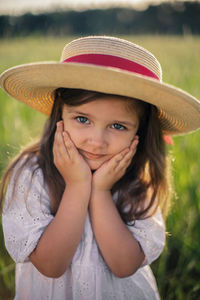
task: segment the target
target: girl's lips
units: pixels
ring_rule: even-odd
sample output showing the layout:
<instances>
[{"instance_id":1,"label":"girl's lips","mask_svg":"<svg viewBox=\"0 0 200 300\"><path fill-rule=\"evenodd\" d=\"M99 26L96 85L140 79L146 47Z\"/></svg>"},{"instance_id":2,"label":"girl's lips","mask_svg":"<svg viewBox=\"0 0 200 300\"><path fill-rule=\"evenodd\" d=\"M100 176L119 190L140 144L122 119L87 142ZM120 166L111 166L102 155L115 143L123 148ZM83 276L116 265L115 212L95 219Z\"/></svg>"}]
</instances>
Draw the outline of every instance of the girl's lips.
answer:
<instances>
[{"instance_id":1,"label":"girl's lips","mask_svg":"<svg viewBox=\"0 0 200 300\"><path fill-rule=\"evenodd\" d=\"M95 154L82 150L80 150L81 154L85 157L89 159L95 160L100 158L106 155L102 154Z\"/></svg>"}]
</instances>

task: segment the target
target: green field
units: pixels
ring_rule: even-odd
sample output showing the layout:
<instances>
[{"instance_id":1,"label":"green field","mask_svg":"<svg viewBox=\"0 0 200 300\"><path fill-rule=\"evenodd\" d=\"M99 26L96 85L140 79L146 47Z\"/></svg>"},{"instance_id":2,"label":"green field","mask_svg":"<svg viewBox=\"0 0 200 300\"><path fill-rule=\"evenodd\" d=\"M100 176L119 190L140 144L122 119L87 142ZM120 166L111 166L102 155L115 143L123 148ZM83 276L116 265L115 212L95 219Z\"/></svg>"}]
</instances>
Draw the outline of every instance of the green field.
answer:
<instances>
[{"instance_id":1,"label":"green field","mask_svg":"<svg viewBox=\"0 0 200 300\"><path fill-rule=\"evenodd\" d=\"M200 131L184 137L174 137L174 147L169 147L173 160L174 185L176 194L173 199L171 211L167 219L167 229L169 233L165 250L159 259L151 265L156 276L161 297L164 300L183 300L200 299L200 186L199 182L200 176L200 158L199 151ZM186 37L138 36L127 38L145 47L154 53L161 63L163 70L163 81L176 85L200 99L200 37L184 36ZM44 123L45 117L13 99L0 90L0 176L8 163L10 158L17 154L22 147L40 134ZM30 37L26 38L8 39L0 40L0 72L15 65L36 61L59 60L64 44L73 38ZM13 299L14 291L14 263L9 257L4 246L2 231L0 227L0 299Z\"/></svg>"}]
</instances>

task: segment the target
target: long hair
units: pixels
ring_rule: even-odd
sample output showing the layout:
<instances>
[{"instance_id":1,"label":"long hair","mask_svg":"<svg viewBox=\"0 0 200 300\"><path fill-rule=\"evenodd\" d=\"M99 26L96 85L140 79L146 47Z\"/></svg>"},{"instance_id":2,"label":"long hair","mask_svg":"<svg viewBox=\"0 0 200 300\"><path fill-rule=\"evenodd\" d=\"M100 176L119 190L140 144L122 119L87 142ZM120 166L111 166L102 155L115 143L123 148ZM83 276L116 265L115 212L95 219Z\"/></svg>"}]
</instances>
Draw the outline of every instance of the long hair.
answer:
<instances>
[{"instance_id":1,"label":"long hair","mask_svg":"<svg viewBox=\"0 0 200 300\"><path fill-rule=\"evenodd\" d=\"M169 195L170 187L168 179L166 149L162 136L161 128L156 107L146 103L140 100L136 101L136 107L139 114L139 128L137 134L139 137L139 142L136 154L134 156L132 161L125 174L113 187L111 192L117 196L116 206L124 222L128 224L137 219L142 219L154 213L160 204L166 205ZM56 123L62 119L62 113L63 105L75 106L90 102L105 96L105 94L96 92L74 89L59 88L55 92L55 99L51 114L45 125L42 137L37 143L26 148L10 165L4 175L2 182L0 197L1 204L5 196L7 186L14 170L19 161L23 161L15 175L16 182L18 177L26 164L31 162L33 157L37 157L37 167L33 170L33 174L39 167L42 171L44 176L44 184L47 185L49 194L52 214L56 213L63 193L65 188L65 183L61 175L55 166L53 160L53 149L54 137L56 129ZM124 101L128 100L131 104L130 98L119 96ZM12 191L14 195L16 183Z\"/></svg>"}]
</instances>

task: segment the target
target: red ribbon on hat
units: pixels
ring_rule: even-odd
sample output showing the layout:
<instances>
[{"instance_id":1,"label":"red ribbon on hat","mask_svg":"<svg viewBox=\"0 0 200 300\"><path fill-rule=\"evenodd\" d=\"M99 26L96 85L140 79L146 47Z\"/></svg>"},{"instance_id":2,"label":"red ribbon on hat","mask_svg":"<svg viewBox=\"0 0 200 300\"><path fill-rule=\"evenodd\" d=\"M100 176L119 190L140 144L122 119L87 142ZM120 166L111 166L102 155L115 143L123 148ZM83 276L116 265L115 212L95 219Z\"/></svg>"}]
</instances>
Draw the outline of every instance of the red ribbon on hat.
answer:
<instances>
[{"instance_id":1,"label":"red ribbon on hat","mask_svg":"<svg viewBox=\"0 0 200 300\"><path fill-rule=\"evenodd\" d=\"M140 64L121 57L111 55L103 54L98 54L94 53L92 54L83 54L70 57L63 61L63 63L69 63L67 62L78 63L89 64L102 66L118 68L124 70L142 75L159 80L160 80L159 77L150 70L144 66Z\"/></svg>"}]
</instances>

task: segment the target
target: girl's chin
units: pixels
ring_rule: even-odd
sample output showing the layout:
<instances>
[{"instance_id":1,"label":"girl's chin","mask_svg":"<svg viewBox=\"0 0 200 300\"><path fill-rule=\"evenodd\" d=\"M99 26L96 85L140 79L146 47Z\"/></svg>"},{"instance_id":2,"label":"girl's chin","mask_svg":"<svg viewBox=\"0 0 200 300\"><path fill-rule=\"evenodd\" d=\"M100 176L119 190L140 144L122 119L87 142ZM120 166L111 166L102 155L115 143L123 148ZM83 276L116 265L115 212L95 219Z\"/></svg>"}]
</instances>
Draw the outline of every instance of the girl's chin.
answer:
<instances>
[{"instance_id":1,"label":"girl's chin","mask_svg":"<svg viewBox=\"0 0 200 300\"><path fill-rule=\"evenodd\" d=\"M96 163L92 162L88 162L90 169L93 171L97 170L102 164L103 163L99 163L95 162Z\"/></svg>"},{"instance_id":2,"label":"girl's chin","mask_svg":"<svg viewBox=\"0 0 200 300\"><path fill-rule=\"evenodd\" d=\"M90 160L88 159L86 160L91 170L94 171L98 169L104 162L96 160Z\"/></svg>"}]
</instances>

